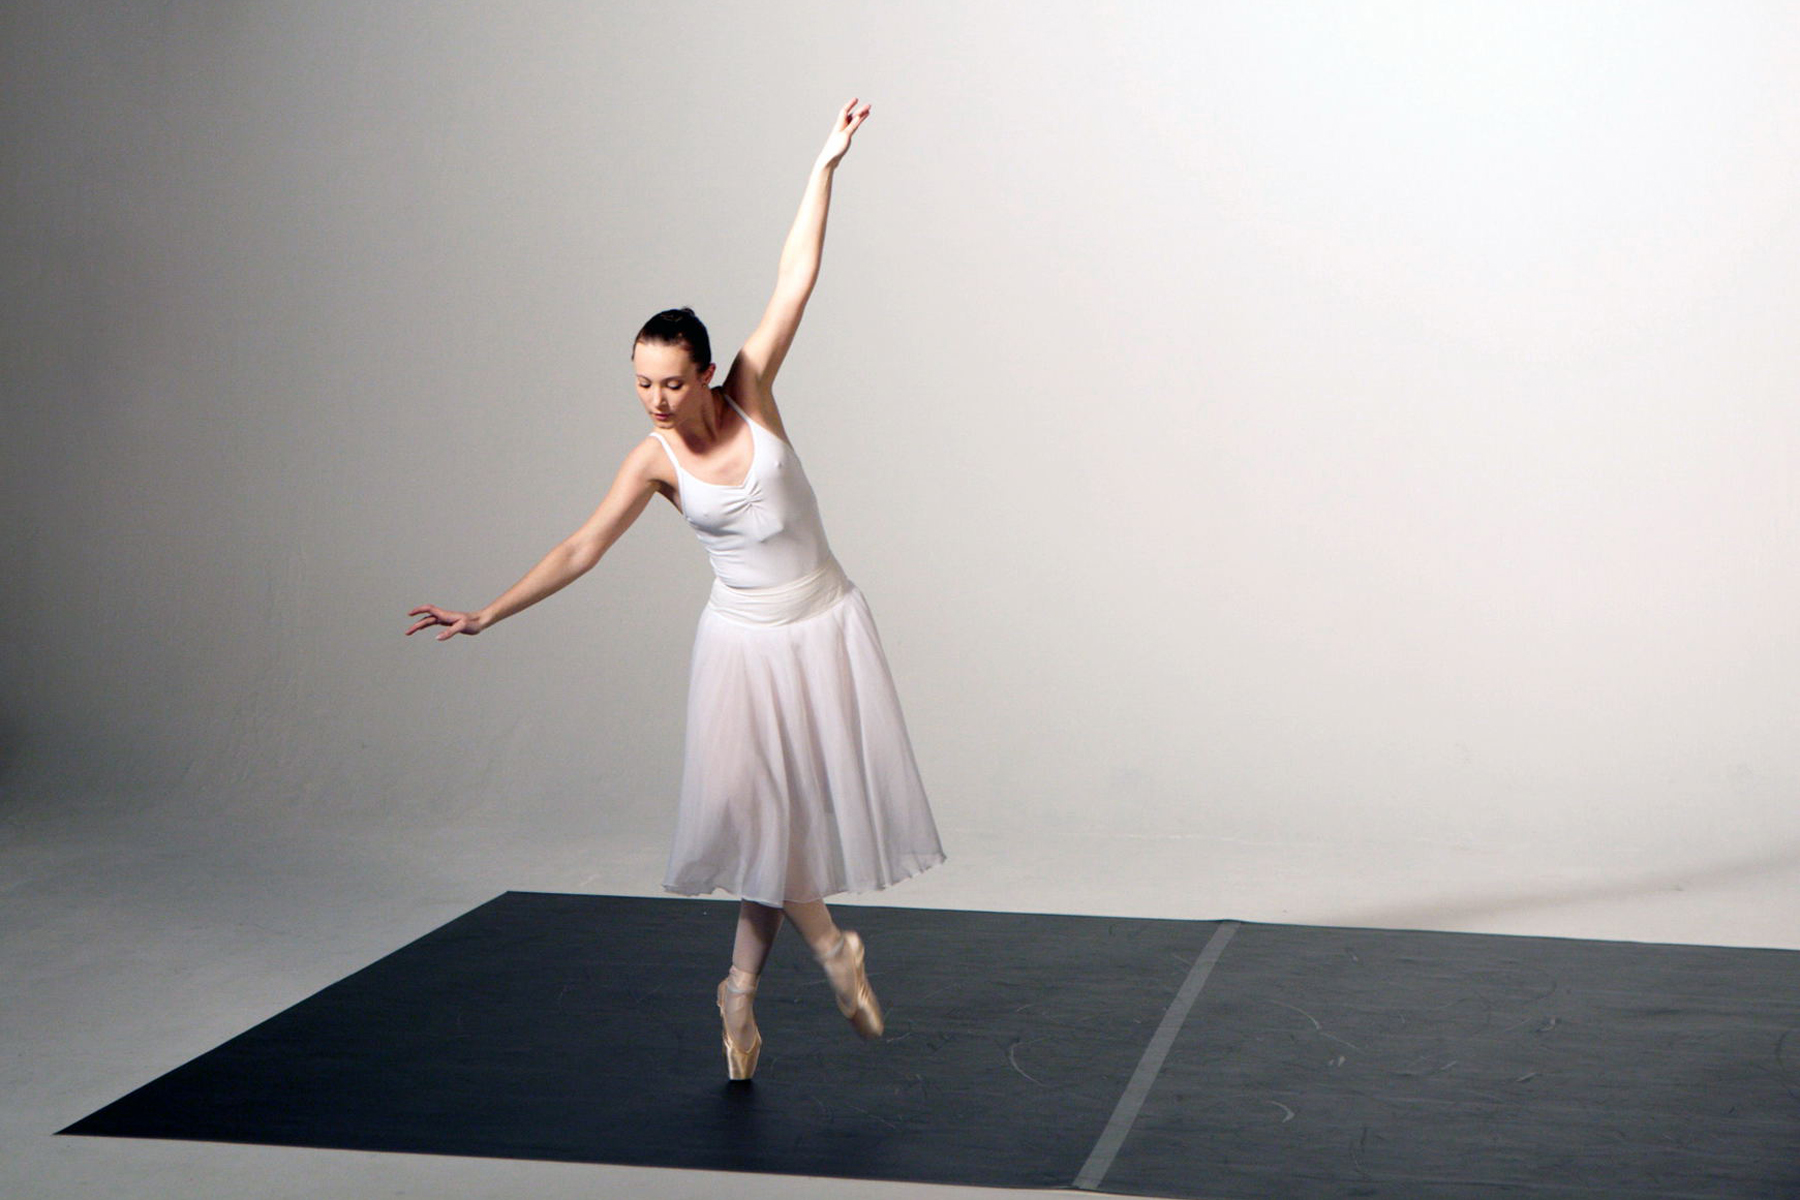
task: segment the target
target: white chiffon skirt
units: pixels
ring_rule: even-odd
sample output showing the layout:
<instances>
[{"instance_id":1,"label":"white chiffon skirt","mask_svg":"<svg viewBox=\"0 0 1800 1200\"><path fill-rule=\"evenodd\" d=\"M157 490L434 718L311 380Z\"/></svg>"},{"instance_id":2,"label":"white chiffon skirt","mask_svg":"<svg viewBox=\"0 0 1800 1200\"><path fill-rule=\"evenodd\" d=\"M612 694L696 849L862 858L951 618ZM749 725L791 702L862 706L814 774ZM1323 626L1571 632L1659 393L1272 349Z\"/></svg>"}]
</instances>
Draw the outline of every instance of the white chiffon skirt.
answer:
<instances>
[{"instance_id":1,"label":"white chiffon skirt","mask_svg":"<svg viewBox=\"0 0 1800 1200\"><path fill-rule=\"evenodd\" d=\"M663 888L693 896L721 889L767 905L884 888L945 860L876 625L863 595L833 560L795 583L760 589L734 589L718 581L698 623L691 662L683 775L674 837Z\"/></svg>"}]
</instances>

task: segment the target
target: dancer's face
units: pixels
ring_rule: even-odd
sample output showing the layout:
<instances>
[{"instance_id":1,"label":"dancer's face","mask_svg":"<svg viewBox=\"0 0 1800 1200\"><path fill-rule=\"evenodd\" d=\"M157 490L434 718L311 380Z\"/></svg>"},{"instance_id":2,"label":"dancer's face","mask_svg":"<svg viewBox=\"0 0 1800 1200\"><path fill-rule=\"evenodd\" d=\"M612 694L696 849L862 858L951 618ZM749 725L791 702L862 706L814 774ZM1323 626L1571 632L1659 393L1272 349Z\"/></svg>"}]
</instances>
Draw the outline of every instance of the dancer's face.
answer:
<instances>
[{"instance_id":1,"label":"dancer's face","mask_svg":"<svg viewBox=\"0 0 1800 1200\"><path fill-rule=\"evenodd\" d=\"M673 428L702 408L707 401L713 368L710 363L703 369L697 369L686 346L641 342L634 347L633 359L638 395L657 428Z\"/></svg>"}]
</instances>

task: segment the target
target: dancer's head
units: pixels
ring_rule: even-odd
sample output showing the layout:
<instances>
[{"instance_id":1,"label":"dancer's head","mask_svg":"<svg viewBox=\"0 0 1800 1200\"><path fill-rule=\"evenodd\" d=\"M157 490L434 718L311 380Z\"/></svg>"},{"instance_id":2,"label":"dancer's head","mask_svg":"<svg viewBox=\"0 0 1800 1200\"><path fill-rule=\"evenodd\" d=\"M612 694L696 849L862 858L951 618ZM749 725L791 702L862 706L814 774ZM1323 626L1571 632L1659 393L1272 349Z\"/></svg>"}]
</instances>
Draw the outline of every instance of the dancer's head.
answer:
<instances>
[{"instance_id":1,"label":"dancer's head","mask_svg":"<svg viewBox=\"0 0 1800 1200\"><path fill-rule=\"evenodd\" d=\"M710 355L710 341L705 327L690 307L662 311L647 321L634 340L632 355L638 393L647 411L662 428L677 424L694 396L708 391L714 368Z\"/></svg>"}]
</instances>

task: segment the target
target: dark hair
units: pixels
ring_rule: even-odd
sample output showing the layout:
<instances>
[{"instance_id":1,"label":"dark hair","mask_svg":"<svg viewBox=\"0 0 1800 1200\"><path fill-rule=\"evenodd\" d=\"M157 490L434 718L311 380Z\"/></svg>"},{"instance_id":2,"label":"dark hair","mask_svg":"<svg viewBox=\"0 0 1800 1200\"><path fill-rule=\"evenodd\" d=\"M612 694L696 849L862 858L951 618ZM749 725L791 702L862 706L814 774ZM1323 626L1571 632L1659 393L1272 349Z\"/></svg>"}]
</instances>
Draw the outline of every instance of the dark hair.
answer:
<instances>
[{"instance_id":1,"label":"dark hair","mask_svg":"<svg viewBox=\"0 0 1800 1200\"><path fill-rule=\"evenodd\" d=\"M663 310L646 322L633 341L633 352L639 342L685 346L697 370L702 370L712 362L709 336L704 325L690 307Z\"/></svg>"}]
</instances>

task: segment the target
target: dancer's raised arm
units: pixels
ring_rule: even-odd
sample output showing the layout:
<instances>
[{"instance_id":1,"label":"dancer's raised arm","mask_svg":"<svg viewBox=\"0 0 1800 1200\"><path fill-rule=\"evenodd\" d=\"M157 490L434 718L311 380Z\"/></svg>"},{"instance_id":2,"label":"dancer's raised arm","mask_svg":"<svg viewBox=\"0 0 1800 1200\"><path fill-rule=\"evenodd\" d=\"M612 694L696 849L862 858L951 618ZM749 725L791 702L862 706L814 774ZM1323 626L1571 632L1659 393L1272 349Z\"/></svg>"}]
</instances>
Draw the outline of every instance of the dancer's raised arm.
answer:
<instances>
[{"instance_id":1,"label":"dancer's raised arm","mask_svg":"<svg viewBox=\"0 0 1800 1200\"><path fill-rule=\"evenodd\" d=\"M831 134L813 167L797 214L782 251L776 286L762 318L733 361L724 386L731 395L744 395L747 389L767 396L794 336L818 275L833 176L837 165L849 148L851 137L871 111L867 103L858 108L855 97L839 111Z\"/></svg>"}]
</instances>

